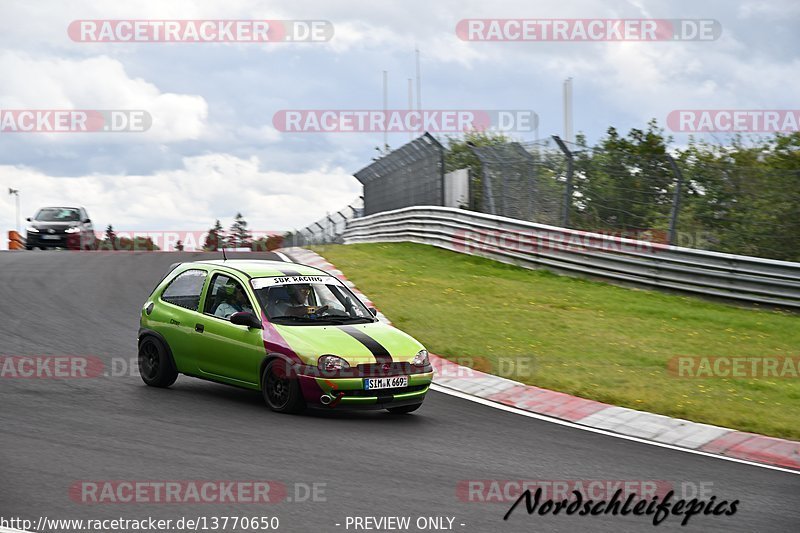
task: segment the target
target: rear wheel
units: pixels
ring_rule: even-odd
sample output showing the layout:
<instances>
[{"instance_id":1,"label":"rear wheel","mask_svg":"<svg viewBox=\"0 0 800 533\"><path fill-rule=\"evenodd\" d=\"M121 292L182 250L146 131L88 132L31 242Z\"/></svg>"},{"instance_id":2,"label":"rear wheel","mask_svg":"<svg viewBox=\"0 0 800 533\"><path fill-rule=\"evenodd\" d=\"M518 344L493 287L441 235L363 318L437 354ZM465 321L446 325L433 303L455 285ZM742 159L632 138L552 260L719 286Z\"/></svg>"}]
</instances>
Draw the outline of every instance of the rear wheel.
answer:
<instances>
[{"instance_id":1,"label":"rear wheel","mask_svg":"<svg viewBox=\"0 0 800 533\"><path fill-rule=\"evenodd\" d=\"M422 404L421 403L417 404L398 407L392 407L386 409L392 414L407 414L415 411L420 408Z\"/></svg>"},{"instance_id":2,"label":"rear wheel","mask_svg":"<svg viewBox=\"0 0 800 533\"><path fill-rule=\"evenodd\" d=\"M166 347L156 338L149 336L140 341L139 348L138 363L140 375L145 383L150 386L163 388L168 387L174 383L178 377L178 373L171 358L168 353Z\"/></svg>"},{"instance_id":3,"label":"rear wheel","mask_svg":"<svg viewBox=\"0 0 800 533\"><path fill-rule=\"evenodd\" d=\"M305 404L298 380L293 374L287 362L279 359L274 359L267 364L262 377L262 391L266 404L274 411L284 413L299 413L305 408Z\"/></svg>"}]
</instances>

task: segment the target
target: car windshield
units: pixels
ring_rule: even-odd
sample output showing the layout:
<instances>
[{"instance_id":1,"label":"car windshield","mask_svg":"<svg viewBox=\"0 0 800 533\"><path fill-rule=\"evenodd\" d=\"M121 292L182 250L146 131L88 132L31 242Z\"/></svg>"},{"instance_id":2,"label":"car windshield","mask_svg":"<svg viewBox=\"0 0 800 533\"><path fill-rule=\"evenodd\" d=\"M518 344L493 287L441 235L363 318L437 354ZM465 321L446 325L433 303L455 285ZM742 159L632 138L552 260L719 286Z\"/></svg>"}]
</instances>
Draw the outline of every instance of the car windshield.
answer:
<instances>
[{"instance_id":1,"label":"car windshield","mask_svg":"<svg viewBox=\"0 0 800 533\"><path fill-rule=\"evenodd\" d=\"M36 215L35 220L45 222L76 222L80 220L79 215L79 210L72 208L43 208Z\"/></svg>"},{"instance_id":2,"label":"car windshield","mask_svg":"<svg viewBox=\"0 0 800 533\"><path fill-rule=\"evenodd\" d=\"M345 323L349 324L373 322L376 320L368 309L345 287L331 276L288 276L290 277L260 278L252 280L253 287L262 306L271 322L290 325L312 325Z\"/></svg>"}]
</instances>

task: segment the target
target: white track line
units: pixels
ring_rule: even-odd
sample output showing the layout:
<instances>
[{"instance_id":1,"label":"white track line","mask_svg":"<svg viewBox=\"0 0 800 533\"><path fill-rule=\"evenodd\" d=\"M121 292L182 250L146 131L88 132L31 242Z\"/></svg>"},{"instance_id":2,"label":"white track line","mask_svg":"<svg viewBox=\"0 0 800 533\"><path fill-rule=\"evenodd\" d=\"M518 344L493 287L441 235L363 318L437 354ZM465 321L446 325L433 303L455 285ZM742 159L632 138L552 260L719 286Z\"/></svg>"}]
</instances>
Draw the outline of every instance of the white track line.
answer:
<instances>
[{"instance_id":1,"label":"white track line","mask_svg":"<svg viewBox=\"0 0 800 533\"><path fill-rule=\"evenodd\" d=\"M768 469L799 475L800 471L777 466L760 463L704 451L691 449L632 436L621 434L606 430L583 425L568 421L524 410L465 393L433 383L431 387L432 390L467 400L504 411L568 427L641 443L679 451Z\"/></svg>"},{"instance_id":2,"label":"white track line","mask_svg":"<svg viewBox=\"0 0 800 533\"><path fill-rule=\"evenodd\" d=\"M293 262L288 256L283 253L275 251L272 252L279 257L283 262Z\"/></svg>"}]
</instances>

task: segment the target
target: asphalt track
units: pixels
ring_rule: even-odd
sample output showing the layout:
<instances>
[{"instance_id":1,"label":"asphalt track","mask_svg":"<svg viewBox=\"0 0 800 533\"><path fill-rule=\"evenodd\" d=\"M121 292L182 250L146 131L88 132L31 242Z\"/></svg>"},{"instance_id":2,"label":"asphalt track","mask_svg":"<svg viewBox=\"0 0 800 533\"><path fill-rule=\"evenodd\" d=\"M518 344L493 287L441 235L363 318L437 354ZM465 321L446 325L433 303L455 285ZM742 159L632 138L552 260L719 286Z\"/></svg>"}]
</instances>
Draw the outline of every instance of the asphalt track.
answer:
<instances>
[{"instance_id":1,"label":"asphalt track","mask_svg":"<svg viewBox=\"0 0 800 533\"><path fill-rule=\"evenodd\" d=\"M510 504L461 502L455 488L461 480L647 480L705 483L719 499L741 500L735 517L694 516L685 528L672 516L656 530L709 531L791 531L800 523L800 476L613 438L516 415L432 391L422 409L412 416L394 417L382 412L289 416L272 413L264 406L260 394L181 376L173 388L162 390L145 387L133 369L116 368L116 374L92 379L0 379L0 518L171 518L207 516L279 516L282 532L343 532L346 516L455 516L454 530L467 532L544 531L638 531L653 528L649 517L528 516L520 506L506 523L502 518ZM135 358L139 308L171 262L205 257L209 254L24 252L0 254L0 355L93 355L118 362ZM68 488L78 480L188 480L276 480L288 485L325 483L324 501L269 504L78 504L68 497Z\"/></svg>"}]
</instances>

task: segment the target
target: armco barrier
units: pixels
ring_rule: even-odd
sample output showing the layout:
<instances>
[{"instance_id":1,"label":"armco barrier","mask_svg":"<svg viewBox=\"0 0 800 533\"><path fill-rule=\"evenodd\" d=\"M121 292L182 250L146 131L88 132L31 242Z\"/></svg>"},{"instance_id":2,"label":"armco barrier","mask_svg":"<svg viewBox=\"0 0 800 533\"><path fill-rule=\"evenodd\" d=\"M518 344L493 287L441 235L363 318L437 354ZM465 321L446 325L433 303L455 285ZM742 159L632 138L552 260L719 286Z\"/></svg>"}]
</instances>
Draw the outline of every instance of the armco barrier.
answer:
<instances>
[{"instance_id":1,"label":"armco barrier","mask_svg":"<svg viewBox=\"0 0 800 533\"><path fill-rule=\"evenodd\" d=\"M25 238L20 235L17 231L11 230L8 233L8 250L24 250L26 246L25 245Z\"/></svg>"},{"instance_id":2,"label":"armco barrier","mask_svg":"<svg viewBox=\"0 0 800 533\"><path fill-rule=\"evenodd\" d=\"M407 241L427 244L451 250L485 257L530 268L545 268L565 273L602 278L614 282L683 291L755 304L800 309L800 263L781 261L678 247L538 224L453 208L426 206L388 211L349 221L343 236L345 243Z\"/></svg>"}]
</instances>

